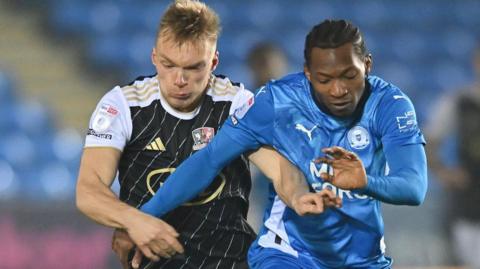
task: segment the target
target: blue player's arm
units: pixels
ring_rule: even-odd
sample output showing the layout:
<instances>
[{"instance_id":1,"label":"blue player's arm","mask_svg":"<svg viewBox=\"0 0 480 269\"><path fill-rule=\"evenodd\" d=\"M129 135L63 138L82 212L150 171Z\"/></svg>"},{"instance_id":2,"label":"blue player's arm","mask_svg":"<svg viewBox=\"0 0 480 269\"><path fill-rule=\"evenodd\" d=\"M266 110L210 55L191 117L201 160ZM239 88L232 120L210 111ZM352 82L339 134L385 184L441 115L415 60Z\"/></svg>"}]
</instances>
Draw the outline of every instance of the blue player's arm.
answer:
<instances>
[{"instance_id":1,"label":"blue player's arm","mask_svg":"<svg viewBox=\"0 0 480 269\"><path fill-rule=\"evenodd\" d=\"M183 162L174 173L170 175L162 186L152 198L145 204L141 208L142 211L159 217L188 201L192 199L209 186L221 169L242 153L248 150L259 148L261 144L268 143L263 137L270 137L269 133L272 129L273 119L273 112L271 102L270 95L262 94L262 98L255 98L255 102L253 105L246 103L237 104L238 108L225 123L215 136L213 140L203 149L194 154Z\"/></svg>"},{"instance_id":2,"label":"blue player's arm","mask_svg":"<svg viewBox=\"0 0 480 269\"><path fill-rule=\"evenodd\" d=\"M394 204L414 205L418 205L422 203L425 197L427 189L427 161L424 147L425 143L423 136L418 127L415 113L413 105L409 99L399 91L394 92L387 94L380 104L378 114L377 112L379 131L382 138L383 149L389 169L388 175L384 176L375 176L369 175L366 188L365 193L381 201Z\"/></svg>"},{"instance_id":3,"label":"blue player's arm","mask_svg":"<svg viewBox=\"0 0 480 269\"><path fill-rule=\"evenodd\" d=\"M171 210L192 199L199 193L208 187L224 166L251 147L255 147L255 142L250 145L240 144L231 138L226 134L226 130L221 129L207 147L194 154L182 163L176 170L166 181L153 197L145 204L140 208L143 212L160 217Z\"/></svg>"},{"instance_id":4,"label":"blue player's arm","mask_svg":"<svg viewBox=\"0 0 480 269\"><path fill-rule=\"evenodd\" d=\"M380 201L393 204L406 205L420 205L423 201L425 197L427 189L427 163L423 144L409 144L411 145L394 146L385 151L385 153L390 170L388 176L374 176L368 175L367 184L364 193Z\"/></svg>"}]
</instances>

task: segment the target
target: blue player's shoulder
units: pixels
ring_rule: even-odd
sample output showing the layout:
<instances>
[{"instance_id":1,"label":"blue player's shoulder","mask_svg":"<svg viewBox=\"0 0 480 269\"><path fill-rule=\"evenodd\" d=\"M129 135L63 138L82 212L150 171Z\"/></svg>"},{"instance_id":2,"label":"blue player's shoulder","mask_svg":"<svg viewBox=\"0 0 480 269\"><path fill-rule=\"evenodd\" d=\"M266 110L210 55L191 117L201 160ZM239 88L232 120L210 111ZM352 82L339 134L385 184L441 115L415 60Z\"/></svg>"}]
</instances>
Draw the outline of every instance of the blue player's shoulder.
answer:
<instances>
[{"instance_id":1,"label":"blue player's shoulder","mask_svg":"<svg viewBox=\"0 0 480 269\"><path fill-rule=\"evenodd\" d=\"M295 73L289 74L277 80L273 80L266 85L269 85L271 89L272 88L276 89L277 88L281 89L290 88L303 88L305 85L306 81L308 81L304 73L302 72L298 72L300 73Z\"/></svg>"},{"instance_id":2,"label":"blue player's shoulder","mask_svg":"<svg viewBox=\"0 0 480 269\"><path fill-rule=\"evenodd\" d=\"M273 80L266 85L266 86L271 92L275 99L279 98L283 100L282 102L292 101L297 99L302 98L309 94L310 89L309 82L304 73L300 72L301 73L295 73L289 74L277 80Z\"/></svg>"},{"instance_id":3,"label":"blue player's shoulder","mask_svg":"<svg viewBox=\"0 0 480 269\"><path fill-rule=\"evenodd\" d=\"M408 100L409 98L408 97L400 88L393 84L386 81L379 77L375 76L369 76L367 79L370 85L371 93L373 98L377 99L389 99L393 98L394 99L403 98Z\"/></svg>"}]
</instances>

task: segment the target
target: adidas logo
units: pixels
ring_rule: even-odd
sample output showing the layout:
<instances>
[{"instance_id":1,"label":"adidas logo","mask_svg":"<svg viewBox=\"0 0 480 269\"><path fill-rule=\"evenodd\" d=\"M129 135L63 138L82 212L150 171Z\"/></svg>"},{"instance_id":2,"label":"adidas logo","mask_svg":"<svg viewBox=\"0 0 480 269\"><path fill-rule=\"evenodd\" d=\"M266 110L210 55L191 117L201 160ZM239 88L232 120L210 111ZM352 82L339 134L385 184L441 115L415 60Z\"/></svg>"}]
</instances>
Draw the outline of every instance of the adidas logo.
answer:
<instances>
[{"instance_id":1,"label":"adidas logo","mask_svg":"<svg viewBox=\"0 0 480 269\"><path fill-rule=\"evenodd\" d=\"M165 147L162 142L160 138L157 137L155 140L145 147L146 150L165 151L166 150Z\"/></svg>"}]
</instances>

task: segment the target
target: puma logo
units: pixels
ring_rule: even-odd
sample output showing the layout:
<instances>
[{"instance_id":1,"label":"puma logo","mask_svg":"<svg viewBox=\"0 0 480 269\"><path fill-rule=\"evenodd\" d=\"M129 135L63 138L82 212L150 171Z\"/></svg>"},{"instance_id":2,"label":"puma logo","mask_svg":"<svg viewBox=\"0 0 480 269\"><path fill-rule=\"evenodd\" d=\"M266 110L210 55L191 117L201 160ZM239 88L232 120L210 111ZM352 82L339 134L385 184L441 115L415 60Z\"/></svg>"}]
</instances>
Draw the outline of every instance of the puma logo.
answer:
<instances>
[{"instance_id":1,"label":"puma logo","mask_svg":"<svg viewBox=\"0 0 480 269\"><path fill-rule=\"evenodd\" d=\"M295 130L296 129L302 132L306 133L310 141L312 140L312 133L315 128L317 128L317 126L316 125L309 130L305 128L302 124L298 124L298 122L295 126Z\"/></svg>"}]
</instances>

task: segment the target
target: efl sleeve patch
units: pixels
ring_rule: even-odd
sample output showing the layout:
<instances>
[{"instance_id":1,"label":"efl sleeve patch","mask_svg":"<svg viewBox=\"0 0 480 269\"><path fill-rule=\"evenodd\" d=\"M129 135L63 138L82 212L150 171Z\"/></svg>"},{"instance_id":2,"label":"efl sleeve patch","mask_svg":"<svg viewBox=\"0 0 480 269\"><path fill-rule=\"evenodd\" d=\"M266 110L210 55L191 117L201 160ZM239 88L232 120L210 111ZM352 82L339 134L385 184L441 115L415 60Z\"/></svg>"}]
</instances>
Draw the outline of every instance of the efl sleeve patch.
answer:
<instances>
[{"instance_id":1,"label":"efl sleeve patch","mask_svg":"<svg viewBox=\"0 0 480 269\"><path fill-rule=\"evenodd\" d=\"M132 132L132 126L129 106L123 98L123 94L120 90L115 88L103 97L97 106L91 118L85 142L85 147L114 147L122 151L130 137Z\"/></svg>"},{"instance_id":2,"label":"efl sleeve patch","mask_svg":"<svg viewBox=\"0 0 480 269\"><path fill-rule=\"evenodd\" d=\"M92 129L97 132L103 132L105 131L111 126L118 114L118 109L112 105L104 103L102 103L99 108L94 117L92 124Z\"/></svg>"},{"instance_id":3,"label":"efl sleeve patch","mask_svg":"<svg viewBox=\"0 0 480 269\"><path fill-rule=\"evenodd\" d=\"M253 106L254 102L254 97L253 93L247 90L243 90L243 91L238 92L233 101L232 100L232 105L231 105L229 114L234 116L237 119L242 119L251 107Z\"/></svg>"}]
</instances>

